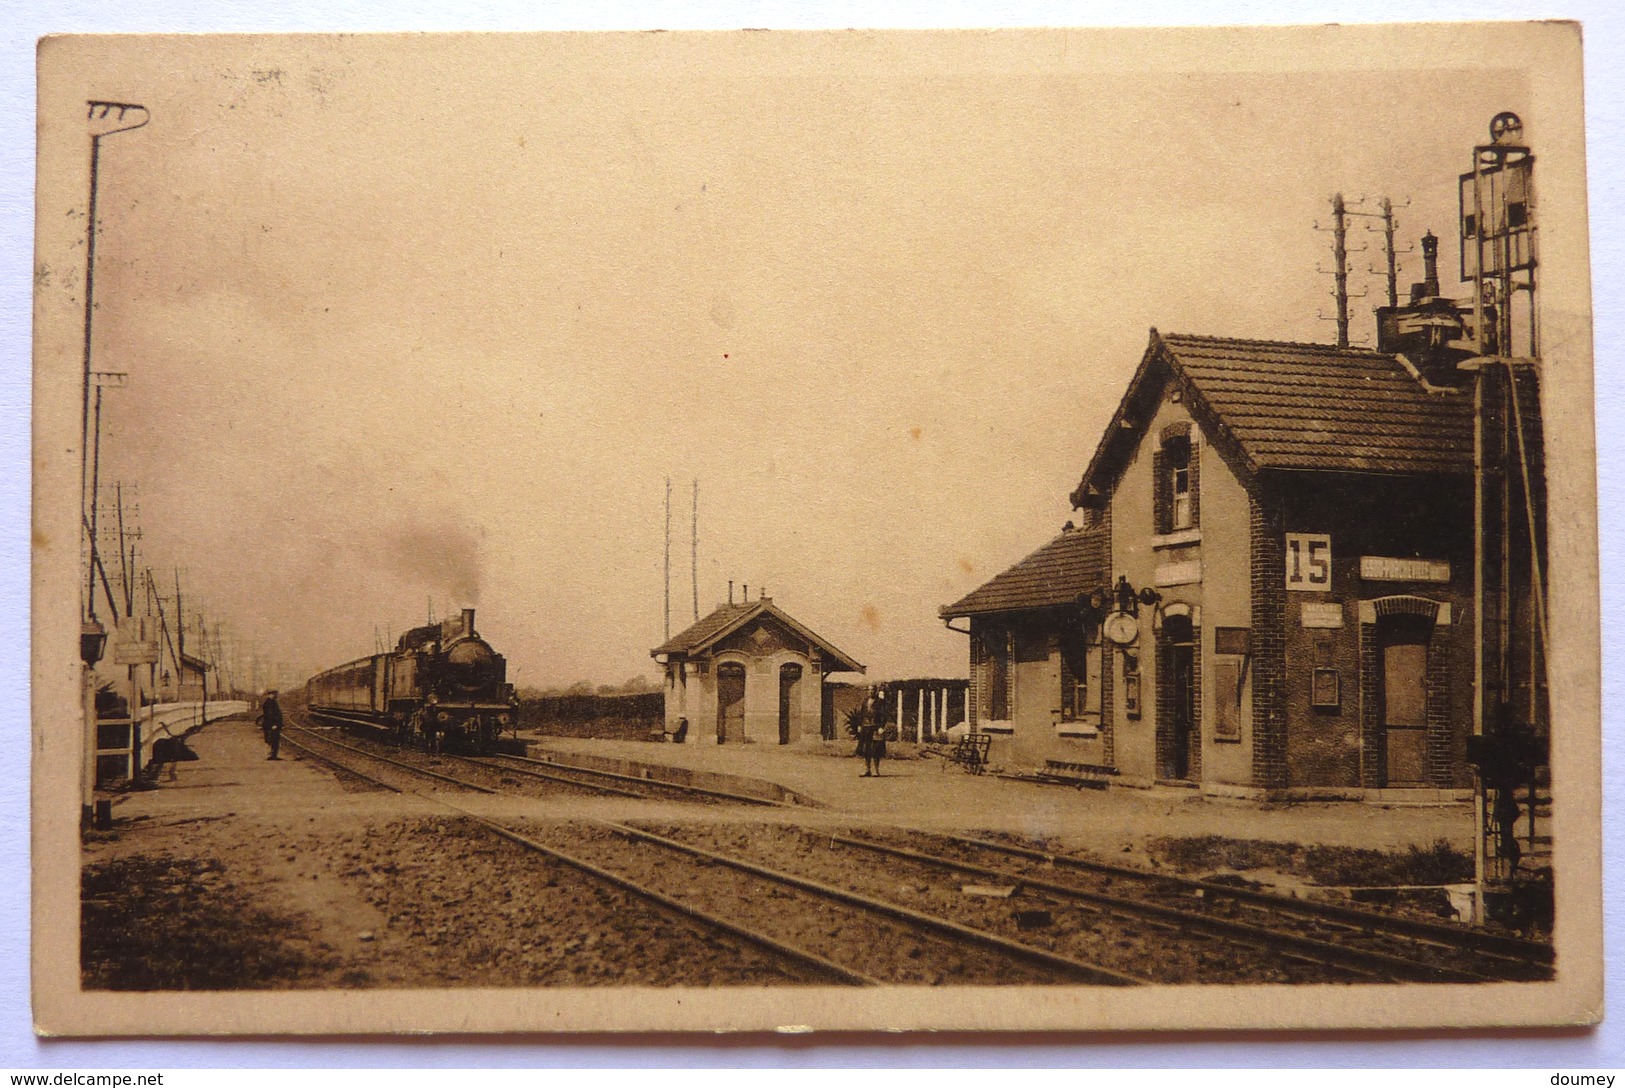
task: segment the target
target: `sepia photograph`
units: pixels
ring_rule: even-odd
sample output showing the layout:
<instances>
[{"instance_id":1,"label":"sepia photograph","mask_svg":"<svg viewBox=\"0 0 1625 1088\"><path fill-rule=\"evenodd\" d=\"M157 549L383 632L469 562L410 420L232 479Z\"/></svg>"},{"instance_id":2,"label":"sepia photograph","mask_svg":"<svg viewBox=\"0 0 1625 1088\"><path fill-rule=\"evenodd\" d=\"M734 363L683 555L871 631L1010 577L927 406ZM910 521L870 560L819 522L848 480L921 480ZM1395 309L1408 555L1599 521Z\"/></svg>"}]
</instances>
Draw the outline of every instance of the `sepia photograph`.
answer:
<instances>
[{"instance_id":1,"label":"sepia photograph","mask_svg":"<svg viewBox=\"0 0 1625 1088\"><path fill-rule=\"evenodd\" d=\"M1425 1028L1593 1024L1602 1017L1601 676L1592 336L1580 26L1552 22L1247 28L356 35L67 35L39 41L34 275L32 929L34 1026L46 1036L545 1032Z\"/></svg>"}]
</instances>

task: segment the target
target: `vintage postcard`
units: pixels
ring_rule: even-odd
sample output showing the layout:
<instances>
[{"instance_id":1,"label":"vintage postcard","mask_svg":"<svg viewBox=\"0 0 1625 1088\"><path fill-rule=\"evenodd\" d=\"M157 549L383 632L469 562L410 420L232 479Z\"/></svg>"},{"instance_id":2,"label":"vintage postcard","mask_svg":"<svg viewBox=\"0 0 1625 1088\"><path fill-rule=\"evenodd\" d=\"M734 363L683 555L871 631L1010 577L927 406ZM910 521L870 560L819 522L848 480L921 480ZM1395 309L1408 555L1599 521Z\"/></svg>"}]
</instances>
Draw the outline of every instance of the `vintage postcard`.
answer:
<instances>
[{"instance_id":1,"label":"vintage postcard","mask_svg":"<svg viewBox=\"0 0 1625 1088\"><path fill-rule=\"evenodd\" d=\"M40 42L34 379L33 970L36 1029L48 1035L455 1032L1381 1028L1594 1023L1601 1015L1599 644L1591 334L1579 26L1511 23L1254 29L61 37Z\"/></svg>"}]
</instances>

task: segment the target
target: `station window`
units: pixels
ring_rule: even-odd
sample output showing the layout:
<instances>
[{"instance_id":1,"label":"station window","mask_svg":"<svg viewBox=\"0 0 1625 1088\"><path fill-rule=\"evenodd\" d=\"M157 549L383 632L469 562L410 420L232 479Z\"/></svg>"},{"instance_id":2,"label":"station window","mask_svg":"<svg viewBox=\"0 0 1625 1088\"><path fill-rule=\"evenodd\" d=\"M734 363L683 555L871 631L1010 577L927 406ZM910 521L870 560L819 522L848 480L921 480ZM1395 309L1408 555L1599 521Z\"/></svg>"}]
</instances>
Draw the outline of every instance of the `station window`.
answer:
<instances>
[{"instance_id":1,"label":"station window","mask_svg":"<svg viewBox=\"0 0 1625 1088\"><path fill-rule=\"evenodd\" d=\"M1176 424L1166 429L1161 442L1154 454L1154 532L1163 534L1196 528L1199 522L1198 456L1187 424Z\"/></svg>"},{"instance_id":2,"label":"station window","mask_svg":"<svg viewBox=\"0 0 1625 1088\"><path fill-rule=\"evenodd\" d=\"M1088 707L1088 677L1087 648L1082 631L1068 631L1060 637L1060 702L1061 720L1069 722L1078 720Z\"/></svg>"}]
</instances>

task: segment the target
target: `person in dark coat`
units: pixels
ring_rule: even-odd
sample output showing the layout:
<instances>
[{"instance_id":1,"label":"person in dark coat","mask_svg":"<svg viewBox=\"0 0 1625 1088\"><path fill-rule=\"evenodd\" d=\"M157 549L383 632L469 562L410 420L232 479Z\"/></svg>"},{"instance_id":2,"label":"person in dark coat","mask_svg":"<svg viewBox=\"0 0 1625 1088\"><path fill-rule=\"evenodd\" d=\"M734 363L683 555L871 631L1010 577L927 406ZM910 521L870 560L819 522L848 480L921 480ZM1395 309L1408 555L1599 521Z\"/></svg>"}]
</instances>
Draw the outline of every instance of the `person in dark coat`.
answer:
<instances>
[{"instance_id":1,"label":"person in dark coat","mask_svg":"<svg viewBox=\"0 0 1625 1088\"><path fill-rule=\"evenodd\" d=\"M877 690L871 690L865 704L865 711L858 735L858 754L866 760L863 777L880 776L880 766L885 754L885 708Z\"/></svg>"},{"instance_id":2,"label":"person in dark coat","mask_svg":"<svg viewBox=\"0 0 1625 1088\"><path fill-rule=\"evenodd\" d=\"M262 704L258 718L265 741L270 751L268 760L279 760L279 745L284 723L283 715L277 700L277 691L268 691Z\"/></svg>"}]
</instances>

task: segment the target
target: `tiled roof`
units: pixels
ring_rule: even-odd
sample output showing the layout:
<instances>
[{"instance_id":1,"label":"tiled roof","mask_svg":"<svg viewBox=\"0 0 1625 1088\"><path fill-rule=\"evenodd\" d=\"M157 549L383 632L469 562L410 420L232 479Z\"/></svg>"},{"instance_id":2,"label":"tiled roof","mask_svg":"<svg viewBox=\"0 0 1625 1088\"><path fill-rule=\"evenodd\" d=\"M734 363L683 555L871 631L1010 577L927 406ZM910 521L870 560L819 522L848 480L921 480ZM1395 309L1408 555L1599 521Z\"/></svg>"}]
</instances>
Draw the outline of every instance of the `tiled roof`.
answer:
<instances>
[{"instance_id":1,"label":"tiled roof","mask_svg":"<svg viewBox=\"0 0 1625 1088\"><path fill-rule=\"evenodd\" d=\"M1110 535L1101 527L1067 530L1032 554L953 604L940 609L940 616L948 617L1071 604L1079 594L1108 587Z\"/></svg>"},{"instance_id":2,"label":"tiled roof","mask_svg":"<svg viewBox=\"0 0 1625 1088\"><path fill-rule=\"evenodd\" d=\"M1177 366L1241 447L1254 469L1311 469L1404 474L1428 472L1471 473L1473 452L1472 398L1465 390L1431 391L1396 357L1371 351L1313 345L1172 335L1162 338Z\"/></svg>"},{"instance_id":3,"label":"tiled roof","mask_svg":"<svg viewBox=\"0 0 1625 1088\"><path fill-rule=\"evenodd\" d=\"M1368 350L1298 343L1152 333L1146 354L1073 497L1076 506L1107 492L1141 436L1142 416L1154 409L1153 388L1171 378L1189 391L1192 411L1205 428L1230 447L1252 473L1275 470L1408 474L1429 473L1470 474L1473 456L1473 407L1467 389L1430 389L1399 357Z\"/></svg>"},{"instance_id":4,"label":"tiled roof","mask_svg":"<svg viewBox=\"0 0 1625 1088\"><path fill-rule=\"evenodd\" d=\"M764 602L759 600L752 603L720 605L715 611L699 620L653 651L654 654L688 653L702 647L719 634L747 616L762 610Z\"/></svg>"},{"instance_id":5,"label":"tiled roof","mask_svg":"<svg viewBox=\"0 0 1625 1088\"><path fill-rule=\"evenodd\" d=\"M828 663L829 671L864 672L864 666L775 606L771 598L760 598L754 602L722 605L651 652L651 656L667 655L688 656L701 653L757 616L771 616L819 650Z\"/></svg>"}]
</instances>

